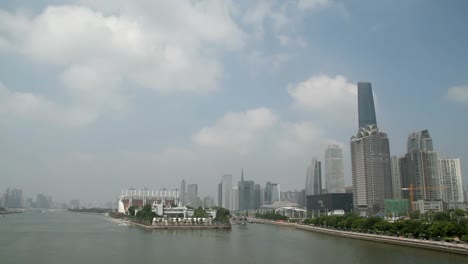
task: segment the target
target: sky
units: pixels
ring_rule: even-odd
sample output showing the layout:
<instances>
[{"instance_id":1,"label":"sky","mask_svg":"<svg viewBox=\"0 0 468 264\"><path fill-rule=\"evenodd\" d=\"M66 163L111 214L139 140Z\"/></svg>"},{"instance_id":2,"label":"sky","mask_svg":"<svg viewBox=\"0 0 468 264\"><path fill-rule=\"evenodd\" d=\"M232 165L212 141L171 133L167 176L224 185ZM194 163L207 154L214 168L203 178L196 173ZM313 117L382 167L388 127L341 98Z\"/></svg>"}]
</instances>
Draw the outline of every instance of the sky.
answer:
<instances>
[{"instance_id":1,"label":"sky","mask_svg":"<svg viewBox=\"0 0 468 264\"><path fill-rule=\"evenodd\" d=\"M468 49L468 2L463 0L441 1L430 0L398 1L281 0L259 1L164 1L85 0L81 1L1 0L0 5L0 193L8 187L23 189L24 197L34 197L38 193L50 194L55 200L112 201L127 187L179 188L182 178L188 183L197 183L200 196L210 195L216 198L217 186L223 174L232 174L234 181L238 181L243 167L245 178L264 185L266 181L280 182L282 191L304 188L307 165L314 156L322 161L327 144L339 144L343 148L346 184L351 185L349 140L357 131L357 81L370 81L373 87L379 128L389 134L391 154L398 156L405 153L407 136L414 131L428 128L439 156L461 158L464 185L468 184Z\"/></svg>"}]
</instances>

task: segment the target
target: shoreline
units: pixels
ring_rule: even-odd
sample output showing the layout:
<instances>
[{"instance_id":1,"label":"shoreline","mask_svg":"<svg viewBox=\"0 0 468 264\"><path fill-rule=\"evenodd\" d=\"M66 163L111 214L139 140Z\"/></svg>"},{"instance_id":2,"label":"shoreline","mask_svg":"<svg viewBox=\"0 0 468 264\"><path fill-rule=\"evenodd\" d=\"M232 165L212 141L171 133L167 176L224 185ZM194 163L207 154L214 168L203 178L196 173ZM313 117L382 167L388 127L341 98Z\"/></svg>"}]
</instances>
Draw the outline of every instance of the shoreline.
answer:
<instances>
[{"instance_id":1,"label":"shoreline","mask_svg":"<svg viewBox=\"0 0 468 264\"><path fill-rule=\"evenodd\" d=\"M232 226L228 225L151 225L147 225L134 222L111 217L107 215L105 218L107 221L111 222L120 226L134 226L147 229L163 229L167 230L172 229L187 230L192 229L190 230L201 229L217 229L230 230Z\"/></svg>"},{"instance_id":2,"label":"shoreline","mask_svg":"<svg viewBox=\"0 0 468 264\"><path fill-rule=\"evenodd\" d=\"M184 230L191 229L191 230L198 229L217 229L230 230L232 226L228 225L151 225L151 226L133 222L129 222L128 225L141 227L147 229L174 229L186 229Z\"/></svg>"},{"instance_id":3,"label":"shoreline","mask_svg":"<svg viewBox=\"0 0 468 264\"><path fill-rule=\"evenodd\" d=\"M341 237L352 239L364 240L369 241L390 244L404 246L408 246L425 249L441 251L449 253L454 253L464 255L468 255L468 244L454 244L443 242L427 240L423 240L400 237L385 236L381 235L363 233L359 233L313 226L303 225L295 223L286 223L278 222L262 219L250 218L253 222L289 227L294 227L301 230L306 231Z\"/></svg>"}]
</instances>

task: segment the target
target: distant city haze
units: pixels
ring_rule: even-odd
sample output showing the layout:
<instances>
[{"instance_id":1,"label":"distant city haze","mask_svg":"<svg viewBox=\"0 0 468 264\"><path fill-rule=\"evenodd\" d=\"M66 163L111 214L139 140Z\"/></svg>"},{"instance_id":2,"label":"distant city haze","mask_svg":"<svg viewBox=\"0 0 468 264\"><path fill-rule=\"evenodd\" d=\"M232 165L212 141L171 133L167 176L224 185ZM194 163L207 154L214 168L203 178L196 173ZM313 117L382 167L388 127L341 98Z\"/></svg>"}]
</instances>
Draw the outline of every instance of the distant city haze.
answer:
<instances>
[{"instance_id":1,"label":"distant city haze","mask_svg":"<svg viewBox=\"0 0 468 264\"><path fill-rule=\"evenodd\" d=\"M389 153L385 153L385 180L402 187L421 184L416 170L405 166L419 155L430 161L445 188L439 193L416 191L416 196L433 195L451 201L460 201L463 191L458 184L468 185L468 51L468 15L468 1L390 1L377 4L372 0L356 1L135 1L21 1L3 0L0 4L0 199L7 207L93 206L114 206L123 189L183 189L185 203L218 204L228 208L259 206L239 200L240 192L261 203L283 200L294 201L308 193L330 192L343 193L352 184L351 140L364 127L375 124ZM409 193L391 189L382 189L393 197L406 197ZM426 149L416 148L422 138L431 143ZM427 190L439 182L426 182ZM369 103L358 109L360 101ZM360 132L372 134L372 128ZM403 174L405 181L397 181Z\"/></svg>"}]
</instances>

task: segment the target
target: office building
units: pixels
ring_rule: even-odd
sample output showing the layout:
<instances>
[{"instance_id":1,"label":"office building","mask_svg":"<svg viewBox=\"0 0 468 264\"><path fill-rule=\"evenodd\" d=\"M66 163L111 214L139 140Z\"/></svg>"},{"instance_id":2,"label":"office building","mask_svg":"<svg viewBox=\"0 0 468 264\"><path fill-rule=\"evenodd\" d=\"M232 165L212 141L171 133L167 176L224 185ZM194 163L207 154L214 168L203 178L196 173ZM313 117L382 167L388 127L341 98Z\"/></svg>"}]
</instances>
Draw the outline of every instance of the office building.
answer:
<instances>
[{"instance_id":1,"label":"office building","mask_svg":"<svg viewBox=\"0 0 468 264\"><path fill-rule=\"evenodd\" d=\"M378 130L375 111L372 88L370 83L358 82L358 98L359 128L358 133L351 138L351 156L352 170L353 198L354 208L355 212L362 216L369 216L380 212L384 212L384 200L393 198L390 157L389 140L387 134Z\"/></svg>"},{"instance_id":2,"label":"office building","mask_svg":"<svg viewBox=\"0 0 468 264\"><path fill-rule=\"evenodd\" d=\"M321 194L322 189L321 174L321 162L314 158L309 165L307 169L306 180L306 195L314 195Z\"/></svg>"},{"instance_id":3,"label":"office building","mask_svg":"<svg viewBox=\"0 0 468 264\"><path fill-rule=\"evenodd\" d=\"M366 127L370 125L375 125L377 128L377 123L375 110L373 94L372 90L371 83L367 82L358 82L358 106L359 124L359 128Z\"/></svg>"},{"instance_id":4,"label":"office building","mask_svg":"<svg viewBox=\"0 0 468 264\"><path fill-rule=\"evenodd\" d=\"M353 195L350 193L328 193L330 194L307 195L307 211L311 213L314 212L325 212L336 210L343 210L346 212L351 212L353 208ZM316 215L315 213L312 215Z\"/></svg>"},{"instance_id":5,"label":"office building","mask_svg":"<svg viewBox=\"0 0 468 264\"><path fill-rule=\"evenodd\" d=\"M244 178L243 170L242 168L241 177L241 181L238 182L238 194L239 192L238 198L239 202L238 206L239 206L238 210L249 210L254 209L255 205L254 185L254 181L245 181Z\"/></svg>"},{"instance_id":6,"label":"office building","mask_svg":"<svg viewBox=\"0 0 468 264\"><path fill-rule=\"evenodd\" d=\"M380 132L374 124L365 128L360 128L359 133L351 138L351 155L353 180L353 197L355 212L363 216L367 216L384 211L384 199L392 199L392 183L390 163L389 141L386 133Z\"/></svg>"},{"instance_id":7,"label":"office building","mask_svg":"<svg viewBox=\"0 0 468 264\"><path fill-rule=\"evenodd\" d=\"M464 201L463 188L461 168L460 163L460 159L446 158L444 159L439 159L439 173L441 181L441 191L443 194L442 200L445 202L454 203L463 203Z\"/></svg>"},{"instance_id":8,"label":"office building","mask_svg":"<svg viewBox=\"0 0 468 264\"><path fill-rule=\"evenodd\" d=\"M344 184L344 179L343 158L342 149L337 145L329 145L325 153L325 171L326 187L327 193L345 193Z\"/></svg>"}]
</instances>

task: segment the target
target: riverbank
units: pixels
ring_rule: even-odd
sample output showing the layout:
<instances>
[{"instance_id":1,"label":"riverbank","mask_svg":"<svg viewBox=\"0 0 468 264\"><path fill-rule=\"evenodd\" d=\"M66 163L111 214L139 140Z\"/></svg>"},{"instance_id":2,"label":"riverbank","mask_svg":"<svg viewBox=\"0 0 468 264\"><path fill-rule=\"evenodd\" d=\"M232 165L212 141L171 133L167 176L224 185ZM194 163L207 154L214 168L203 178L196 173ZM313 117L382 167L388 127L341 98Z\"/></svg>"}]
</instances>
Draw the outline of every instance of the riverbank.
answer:
<instances>
[{"instance_id":1,"label":"riverbank","mask_svg":"<svg viewBox=\"0 0 468 264\"><path fill-rule=\"evenodd\" d=\"M248 218L255 223L267 224L280 226L291 227L302 230L307 231L342 237L390 244L406 246L447 252L465 255L468 255L468 244L454 244L446 242L415 239L400 237L396 237L373 234L361 233L319 227L304 225L293 223L281 222L255 218Z\"/></svg>"},{"instance_id":2,"label":"riverbank","mask_svg":"<svg viewBox=\"0 0 468 264\"><path fill-rule=\"evenodd\" d=\"M6 211L0 211L0 215L14 214L23 213L23 211L21 210L14 210L8 211L8 210Z\"/></svg>"},{"instance_id":3,"label":"riverbank","mask_svg":"<svg viewBox=\"0 0 468 264\"><path fill-rule=\"evenodd\" d=\"M128 225L132 226L136 226L147 229L171 229L184 230L205 229L217 229L230 230L232 226L228 225L146 225L138 223L133 222L129 222Z\"/></svg>"},{"instance_id":4,"label":"riverbank","mask_svg":"<svg viewBox=\"0 0 468 264\"><path fill-rule=\"evenodd\" d=\"M351 232L347 231L331 229L319 227L303 225L296 225L297 230L298 229L326 234L331 235L355 239L371 241L392 244L415 247L420 248L436 250L460 254L468 255L468 244L454 244L446 242L426 240L415 239L400 237L395 237L372 234Z\"/></svg>"},{"instance_id":5,"label":"riverbank","mask_svg":"<svg viewBox=\"0 0 468 264\"><path fill-rule=\"evenodd\" d=\"M295 228L297 225L296 223L292 223L279 221L274 221L265 219L255 218L248 218L248 220L254 222L254 223L265 224L277 225L287 227L291 227Z\"/></svg>"},{"instance_id":6,"label":"riverbank","mask_svg":"<svg viewBox=\"0 0 468 264\"><path fill-rule=\"evenodd\" d=\"M139 223L134 222L129 220L125 220L117 218L113 218L113 217L107 215L106 220L119 225L122 226L135 226L147 229L185 229L183 230L192 229L190 230L197 229L220 229L229 230L231 229L231 225L222 225L218 224L208 225L174 225L170 224L166 225L162 224L154 225L147 225Z\"/></svg>"}]
</instances>

